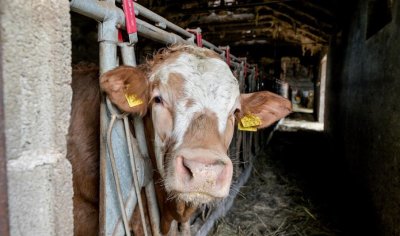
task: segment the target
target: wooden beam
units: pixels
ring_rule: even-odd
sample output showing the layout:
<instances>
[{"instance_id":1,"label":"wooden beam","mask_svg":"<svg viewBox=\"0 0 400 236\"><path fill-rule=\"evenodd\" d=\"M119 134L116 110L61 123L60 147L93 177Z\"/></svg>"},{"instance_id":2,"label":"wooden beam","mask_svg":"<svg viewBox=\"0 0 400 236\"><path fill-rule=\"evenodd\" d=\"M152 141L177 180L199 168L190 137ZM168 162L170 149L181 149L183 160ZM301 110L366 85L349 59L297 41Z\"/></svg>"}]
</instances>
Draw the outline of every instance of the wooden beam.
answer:
<instances>
[{"instance_id":1,"label":"wooden beam","mask_svg":"<svg viewBox=\"0 0 400 236\"><path fill-rule=\"evenodd\" d=\"M248 3L229 5L225 5L213 7L206 6L201 4L201 2L198 6L200 7L182 9L181 7L182 3L181 2L177 2L174 4L170 4L168 7L170 12L171 11L177 10L181 13L186 14L184 15L191 14L200 14L206 12L207 12L230 11L242 8L253 8L259 6L265 6L271 4L286 2L297 1L295 0L263 0L265 1L261 1L252 3ZM157 6L156 8L152 8L152 10L157 12Z\"/></svg>"},{"instance_id":2,"label":"wooden beam","mask_svg":"<svg viewBox=\"0 0 400 236\"><path fill-rule=\"evenodd\" d=\"M314 40L321 41L328 41L330 36L326 33L318 29L312 27L308 25L302 25L298 22L290 18L286 18L283 16L274 16L266 16L260 20L260 22L243 23L233 24L229 24L209 25L211 24L203 25L199 25L202 29L205 34L211 31L215 31L219 33L224 32L222 31L243 30L263 29L268 30L271 26L277 22L281 22L282 26L282 30L287 30L300 31L301 34L307 35Z\"/></svg>"},{"instance_id":3,"label":"wooden beam","mask_svg":"<svg viewBox=\"0 0 400 236\"><path fill-rule=\"evenodd\" d=\"M328 39L334 28L333 23L322 21L316 16L314 16L304 10L300 11L293 7L288 5L289 3L282 4L282 3L268 2L270 3L254 7L255 18L252 20L248 18L247 22L254 21L253 25L257 25L259 21L266 17L274 17L274 20L284 22L292 25L296 28L302 28L310 31L311 34L320 35L326 40ZM206 17L209 17L207 10L203 9L197 9L194 11L202 13L191 13L191 17L185 20L181 20L185 14L183 12L173 13L168 16L168 19L179 22L183 28L196 26L202 28L211 28L214 26L222 24L224 25L229 24L235 21L235 18L229 19L229 17L223 21L213 21L209 19L205 20ZM241 21L236 23L240 25Z\"/></svg>"},{"instance_id":4,"label":"wooden beam","mask_svg":"<svg viewBox=\"0 0 400 236\"><path fill-rule=\"evenodd\" d=\"M330 30L333 28L333 23L330 23L325 20L327 19L321 19L321 14L315 15L313 13L307 12L307 10L294 7L289 4L285 3L279 3L281 4L271 5L270 7L276 10L275 6L279 8L281 12L288 12L285 14L288 14L294 18L298 20L300 20L305 24L316 27L320 27L321 29L325 31Z\"/></svg>"}]
</instances>

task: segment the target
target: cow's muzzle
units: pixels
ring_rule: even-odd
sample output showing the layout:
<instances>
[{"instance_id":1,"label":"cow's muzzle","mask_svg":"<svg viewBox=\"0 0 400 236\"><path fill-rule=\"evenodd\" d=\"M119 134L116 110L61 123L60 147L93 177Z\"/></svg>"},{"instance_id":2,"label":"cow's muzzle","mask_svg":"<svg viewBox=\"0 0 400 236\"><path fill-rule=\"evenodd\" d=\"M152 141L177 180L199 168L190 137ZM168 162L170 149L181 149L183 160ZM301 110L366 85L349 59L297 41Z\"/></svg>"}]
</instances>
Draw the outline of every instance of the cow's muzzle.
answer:
<instances>
[{"instance_id":1,"label":"cow's muzzle","mask_svg":"<svg viewBox=\"0 0 400 236\"><path fill-rule=\"evenodd\" d=\"M214 200L226 197L229 193L233 170L231 161L226 154L211 150L205 149L185 149L178 152L174 159L171 172L169 189L166 190L172 191L177 194L177 197L187 202L194 203L208 203Z\"/></svg>"}]
</instances>

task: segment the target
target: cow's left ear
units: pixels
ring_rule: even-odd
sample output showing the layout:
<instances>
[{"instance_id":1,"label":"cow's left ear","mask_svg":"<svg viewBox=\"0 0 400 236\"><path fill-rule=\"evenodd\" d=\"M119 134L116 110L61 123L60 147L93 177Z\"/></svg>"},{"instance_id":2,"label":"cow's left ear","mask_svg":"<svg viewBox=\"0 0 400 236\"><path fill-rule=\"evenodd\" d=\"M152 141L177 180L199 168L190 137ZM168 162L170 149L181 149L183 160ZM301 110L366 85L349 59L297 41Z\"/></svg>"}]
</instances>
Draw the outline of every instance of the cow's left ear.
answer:
<instances>
[{"instance_id":1,"label":"cow's left ear","mask_svg":"<svg viewBox=\"0 0 400 236\"><path fill-rule=\"evenodd\" d=\"M257 92L245 94L240 94L241 110L238 118L241 119L245 116L249 115L253 115L259 118L261 124L256 128L264 128L269 126L278 120L288 115L292 110L292 106L290 101L285 98L273 93L266 91L260 91L262 92Z\"/></svg>"},{"instance_id":2,"label":"cow's left ear","mask_svg":"<svg viewBox=\"0 0 400 236\"><path fill-rule=\"evenodd\" d=\"M147 78L145 74L142 69L138 67L124 66L120 66L103 74L100 78L100 85L101 89L105 92L111 101L120 109L126 112L134 114L138 114L142 116L146 113L149 97L149 87Z\"/></svg>"}]
</instances>

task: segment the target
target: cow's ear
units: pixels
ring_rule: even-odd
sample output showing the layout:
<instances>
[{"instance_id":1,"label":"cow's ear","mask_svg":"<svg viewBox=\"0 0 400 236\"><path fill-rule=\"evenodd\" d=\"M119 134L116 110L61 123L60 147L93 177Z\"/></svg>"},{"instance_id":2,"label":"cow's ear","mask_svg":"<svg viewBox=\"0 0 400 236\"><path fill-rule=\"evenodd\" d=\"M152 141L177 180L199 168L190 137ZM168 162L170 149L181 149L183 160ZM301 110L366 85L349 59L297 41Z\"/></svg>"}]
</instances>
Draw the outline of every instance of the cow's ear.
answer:
<instances>
[{"instance_id":1,"label":"cow's ear","mask_svg":"<svg viewBox=\"0 0 400 236\"><path fill-rule=\"evenodd\" d=\"M121 66L117 68L107 72L103 74L100 78L100 85L101 89L105 92L111 101L121 110L126 112L138 114L142 116L146 113L149 97L148 85L148 81L144 72L140 68L136 67L125 66Z\"/></svg>"},{"instance_id":2,"label":"cow's ear","mask_svg":"<svg viewBox=\"0 0 400 236\"><path fill-rule=\"evenodd\" d=\"M245 94L241 94L240 98L241 106L241 111L239 115L239 120L246 116L255 117L260 123L256 128L264 128L269 126L278 120L288 115L292 110L292 106L290 101L285 98L273 93L265 91L251 93Z\"/></svg>"}]
</instances>

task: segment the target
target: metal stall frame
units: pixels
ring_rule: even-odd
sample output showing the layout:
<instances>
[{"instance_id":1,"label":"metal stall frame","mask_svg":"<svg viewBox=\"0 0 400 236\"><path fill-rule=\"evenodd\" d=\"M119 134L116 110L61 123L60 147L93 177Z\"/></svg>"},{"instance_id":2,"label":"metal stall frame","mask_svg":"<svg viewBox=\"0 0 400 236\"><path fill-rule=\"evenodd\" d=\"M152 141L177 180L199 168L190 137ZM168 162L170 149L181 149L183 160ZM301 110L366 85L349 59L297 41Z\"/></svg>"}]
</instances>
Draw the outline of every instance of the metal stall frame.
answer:
<instances>
[{"instance_id":1,"label":"metal stall frame","mask_svg":"<svg viewBox=\"0 0 400 236\"><path fill-rule=\"evenodd\" d=\"M159 228L159 217L158 208L155 196L154 185L151 179L151 165L148 161L148 151L145 138L143 122L140 117L134 117L135 137L130 133L127 114L121 114L111 103L107 98L103 97L101 104L101 130L100 171L101 175L100 184L100 196L111 196L116 194L113 199L109 197L100 197L100 235L130 235L130 229L129 220L137 202L140 209L142 220L143 218L142 201L140 197L140 189L144 186L150 209L151 229L153 235L160 235ZM118 66L117 49L120 48L123 64L136 66L135 54L133 40L129 43L122 43L118 41L118 29L126 29L124 10L115 5L115 1L121 4L122 0L106 0L102 1L92 0L70 0L70 6L72 11L82 14L99 22L98 33L98 39L100 46L100 56L99 65L101 74ZM194 45L195 35L183 29L137 3L134 3L134 15L145 18L153 23L153 25L141 19L136 19L137 31L139 35L151 40L168 45L178 43ZM241 172L241 176L237 182L232 184L230 197L224 200L218 209L212 212L208 221L204 223L196 235L206 235L213 225L216 219L224 215L230 207L239 189L247 180L250 174L253 155L249 152L245 152L250 155L248 166ZM239 81L242 85L245 79L243 73L244 61L230 54L226 56L224 50L203 39L202 45L220 54L224 58L230 61L230 65L236 68L240 68L240 76ZM118 145L118 149L113 149L113 143ZM231 142L241 146L239 142ZM117 158L113 157L115 152ZM124 187L129 188L128 192Z\"/></svg>"}]
</instances>

